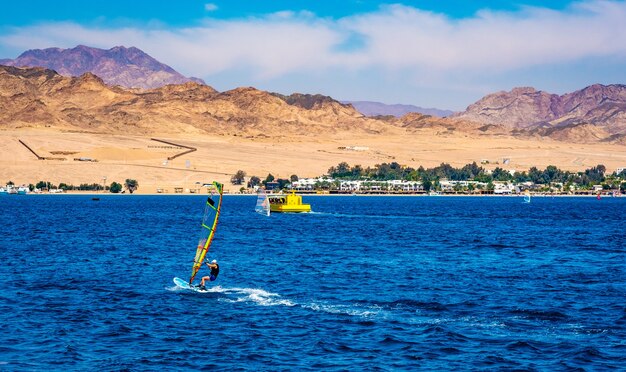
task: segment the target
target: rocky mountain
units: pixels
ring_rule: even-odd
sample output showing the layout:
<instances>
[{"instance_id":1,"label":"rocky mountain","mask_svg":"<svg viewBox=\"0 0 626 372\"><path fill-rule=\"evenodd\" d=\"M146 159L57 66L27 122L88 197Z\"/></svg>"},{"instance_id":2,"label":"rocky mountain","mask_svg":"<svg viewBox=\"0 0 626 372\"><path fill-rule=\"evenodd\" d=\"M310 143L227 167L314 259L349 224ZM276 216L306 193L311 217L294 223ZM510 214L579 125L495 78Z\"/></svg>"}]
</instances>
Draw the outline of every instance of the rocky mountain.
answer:
<instances>
[{"instance_id":1,"label":"rocky mountain","mask_svg":"<svg viewBox=\"0 0 626 372\"><path fill-rule=\"evenodd\" d=\"M536 90L532 88L516 88L508 92L500 92L488 95L470 106L463 112L453 115L453 117L485 124L497 124L514 130L525 129L532 133L549 136L556 139L581 138L606 140L612 136L626 133L626 85L604 85L596 84L575 92L562 95L558 95Z\"/></svg>"},{"instance_id":2,"label":"rocky mountain","mask_svg":"<svg viewBox=\"0 0 626 372\"><path fill-rule=\"evenodd\" d=\"M391 128L385 123L364 117L351 106L342 104L328 97L303 95L281 96L251 88L239 88L224 92L219 92L208 86L192 82L146 90L127 89L119 86L109 86L100 78L89 72L77 77L65 77L45 68L20 68L0 65L0 126L6 128L29 127L54 127L65 129L109 133L131 133L138 134L161 133L204 133L252 136L266 136L328 134L345 131L351 133L381 133Z\"/></svg>"},{"instance_id":3,"label":"rocky mountain","mask_svg":"<svg viewBox=\"0 0 626 372\"><path fill-rule=\"evenodd\" d=\"M452 115L454 111L431 108L424 108L412 105L396 104L386 104L378 102L366 101L341 101L342 103L351 104L361 113L367 116L385 116L392 115L390 116L400 117L409 113L417 113L440 117L446 117Z\"/></svg>"},{"instance_id":4,"label":"rocky mountain","mask_svg":"<svg viewBox=\"0 0 626 372\"><path fill-rule=\"evenodd\" d=\"M65 77L50 69L0 66L0 129L31 127L52 127L62 130L85 131L97 133L137 134L178 133L204 133L276 139L282 136L332 137L336 134L349 138L356 134L384 135L392 133L410 136L512 136L537 139L546 138L568 142L604 142L626 144L624 86L592 86L575 93L559 96L536 91L530 88L519 88L507 93L498 93L489 96L469 107L465 113L446 118L412 112L399 118L394 116L366 117L349 104L343 104L327 96L296 93L288 96L245 87L219 92L209 86L193 82L168 85L152 89L131 89L116 85L108 85L99 77L89 72L77 77Z\"/></svg>"},{"instance_id":5,"label":"rocky mountain","mask_svg":"<svg viewBox=\"0 0 626 372\"><path fill-rule=\"evenodd\" d=\"M146 89L157 88L169 84L180 84L191 81L204 84L202 80L195 78L187 78L168 66L156 60L137 48L133 47L127 48L119 46L106 50L81 45L70 49L52 48L28 50L15 59L4 59L0 60L1 65L21 67L42 67L54 70L63 76L79 76L89 72L99 76L107 85L118 85L129 88L142 88Z\"/></svg>"}]
</instances>

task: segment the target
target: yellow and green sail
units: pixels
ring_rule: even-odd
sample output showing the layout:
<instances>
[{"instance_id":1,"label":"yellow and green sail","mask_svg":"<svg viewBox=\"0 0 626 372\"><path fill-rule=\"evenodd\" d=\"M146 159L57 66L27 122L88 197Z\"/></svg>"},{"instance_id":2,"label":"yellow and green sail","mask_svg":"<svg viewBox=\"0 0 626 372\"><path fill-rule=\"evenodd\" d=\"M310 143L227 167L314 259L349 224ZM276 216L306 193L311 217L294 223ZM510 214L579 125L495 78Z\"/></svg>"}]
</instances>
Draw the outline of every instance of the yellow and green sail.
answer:
<instances>
[{"instance_id":1,"label":"yellow and green sail","mask_svg":"<svg viewBox=\"0 0 626 372\"><path fill-rule=\"evenodd\" d=\"M211 194L207 199L205 206L204 213L202 221L201 230L196 253L192 269L191 277L188 283L191 285L197 273L201 267L212 242L217 226L220 213L223 193L223 185L217 182L212 182Z\"/></svg>"}]
</instances>

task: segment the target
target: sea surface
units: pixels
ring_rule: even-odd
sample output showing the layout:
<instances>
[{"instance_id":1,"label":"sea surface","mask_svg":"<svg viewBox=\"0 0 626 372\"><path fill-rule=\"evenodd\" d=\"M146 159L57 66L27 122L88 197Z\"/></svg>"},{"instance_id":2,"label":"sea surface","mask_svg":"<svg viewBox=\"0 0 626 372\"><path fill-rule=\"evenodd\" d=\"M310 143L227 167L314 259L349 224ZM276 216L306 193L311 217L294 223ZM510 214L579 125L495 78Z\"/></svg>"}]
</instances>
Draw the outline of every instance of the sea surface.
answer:
<instances>
[{"instance_id":1,"label":"sea surface","mask_svg":"<svg viewBox=\"0 0 626 372\"><path fill-rule=\"evenodd\" d=\"M519 197L304 196L314 213L260 215L254 212L255 196L225 196L220 222L208 258L219 260L221 272L206 294L179 289L172 282L173 277L189 278L205 196L102 195L98 201L83 195L29 195L0 197L0 371L87 370L91 371L250 370L549 370L607 370L626 368L626 198L534 198L527 204Z\"/></svg>"}]
</instances>

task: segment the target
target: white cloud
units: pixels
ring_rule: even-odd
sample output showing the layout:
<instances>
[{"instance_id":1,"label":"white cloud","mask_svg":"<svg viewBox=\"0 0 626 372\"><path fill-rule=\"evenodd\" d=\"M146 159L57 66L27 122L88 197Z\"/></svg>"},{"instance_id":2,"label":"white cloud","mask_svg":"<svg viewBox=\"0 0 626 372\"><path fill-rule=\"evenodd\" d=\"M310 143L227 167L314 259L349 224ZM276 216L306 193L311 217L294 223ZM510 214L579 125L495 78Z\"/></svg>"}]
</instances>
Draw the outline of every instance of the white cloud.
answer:
<instances>
[{"instance_id":1,"label":"white cloud","mask_svg":"<svg viewBox=\"0 0 626 372\"><path fill-rule=\"evenodd\" d=\"M216 11L218 8L219 7L215 4L211 3L207 3L206 5L205 3L204 9L209 12Z\"/></svg>"},{"instance_id":2,"label":"white cloud","mask_svg":"<svg viewBox=\"0 0 626 372\"><path fill-rule=\"evenodd\" d=\"M55 46L73 47L79 44L107 48L117 45L136 46L163 62L188 75L203 77L210 83L213 77L243 72L251 81L248 85L259 85L290 76L304 84L324 76L338 76L337 84L341 84L341 75L350 75L352 80L361 71L369 71L362 79L377 80L389 90L399 83L418 87L447 85L454 86L470 85L489 75L510 73L548 65L566 65L592 58L604 58L625 63L626 57L626 2L589 0L577 3L562 11L528 7L516 12L483 11L469 18L458 19L401 5L384 6L375 12L355 15L336 20L317 17L309 12L280 12L263 17L232 20L206 19L202 25L188 28L99 28L70 23L50 23L10 30L0 37L0 47L22 50ZM205 4L205 10L215 10L212 4ZM452 80L451 76L462 77L462 81ZM305 86L293 90L308 91Z\"/></svg>"}]
</instances>

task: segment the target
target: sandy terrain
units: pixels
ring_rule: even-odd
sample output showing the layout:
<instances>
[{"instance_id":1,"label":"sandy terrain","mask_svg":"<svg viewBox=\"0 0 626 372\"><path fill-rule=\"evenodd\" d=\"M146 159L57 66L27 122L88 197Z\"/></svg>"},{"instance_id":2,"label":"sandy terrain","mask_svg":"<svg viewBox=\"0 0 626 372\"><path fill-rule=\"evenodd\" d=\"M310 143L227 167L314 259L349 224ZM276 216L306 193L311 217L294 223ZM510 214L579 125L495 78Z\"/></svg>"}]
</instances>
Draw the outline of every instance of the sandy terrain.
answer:
<instances>
[{"instance_id":1,"label":"sandy terrain","mask_svg":"<svg viewBox=\"0 0 626 372\"><path fill-rule=\"evenodd\" d=\"M226 191L237 192L240 187L231 185L229 181L232 175L239 170L245 171L248 176L257 175L263 180L268 173L283 179L295 174L302 178L323 175L332 166L344 161L351 165L373 166L380 163L396 161L402 165L432 167L444 162L459 166L476 161L487 160L491 163L485 167L501 166L506 169L525 170L533 166L543 169L548 165L555 165L563 169L572 171L583 170L602 163L611 172L619 167L626 167L626 147L617 145L573 144L548 140L534 141L495 137L441 136L427 130L408 133L400 129L381 136L343 134L328 138L282 137L270 139L253 139L236 136L158 135L148 137L66 132L44 129L0 130L0 185L12 180L16 184L34 184L40 181L78 185L82 183L99 183L124 182L126 178L136 179L139 184L138 193L155 193L158 188L174 194L174 188L197 189L196 183L216 180L224 183ZM155 138L197 148L198 150L166 162L169 157L187 150L155 141L150 138ZM18 141L21 140L40 156L65 159L40 160ZM368 147L361 151L339 149L343 146ZM74 158L96 158L98 162L78 161ZM510 158L509 165L502 165L503 158Z\"/></svg>"}]
</instances>

